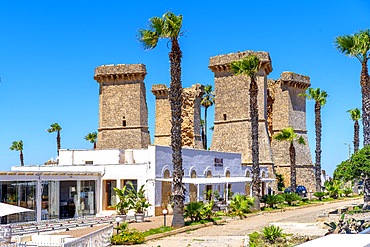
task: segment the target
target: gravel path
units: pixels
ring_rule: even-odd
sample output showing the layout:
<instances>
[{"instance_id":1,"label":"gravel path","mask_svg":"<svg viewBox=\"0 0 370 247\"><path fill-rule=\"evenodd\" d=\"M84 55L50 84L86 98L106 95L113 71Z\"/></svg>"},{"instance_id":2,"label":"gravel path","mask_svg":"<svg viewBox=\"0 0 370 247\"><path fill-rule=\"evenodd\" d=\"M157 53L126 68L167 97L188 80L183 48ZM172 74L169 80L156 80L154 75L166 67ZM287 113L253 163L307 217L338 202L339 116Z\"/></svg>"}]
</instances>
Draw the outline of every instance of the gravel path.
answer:
<instances>
[{"instance_id":1,"label":"gravel path","mask_svg":"<svg viewBox=\"0 0 370 247\"><path fill-rule=\"evenodd\" d=\"M297 207L296 209L277 212L261 213L247 218L243 220L230 219L223 225L216 225L199 229L195 231L183 233L162 239L151 241L145 244L137 245L135 246L142 246L165 247L174 246L179 247L200 246L204 247L229 246L242 246L245 235L255 231L259 231L264 227L274 222L282 224L283 223L289 227L283 231L301 234L310 235L317 235L316 229L321 230L319 233L323 234L327 231L322 229L323 222L317 222L318 216L324 213L337 208L355 203L359 203L363 201L363 199L358 199L356 200L349 200L308 207ZM301 223L297 225L294 226L295 223Z\"/></svg>"}]
</instances>

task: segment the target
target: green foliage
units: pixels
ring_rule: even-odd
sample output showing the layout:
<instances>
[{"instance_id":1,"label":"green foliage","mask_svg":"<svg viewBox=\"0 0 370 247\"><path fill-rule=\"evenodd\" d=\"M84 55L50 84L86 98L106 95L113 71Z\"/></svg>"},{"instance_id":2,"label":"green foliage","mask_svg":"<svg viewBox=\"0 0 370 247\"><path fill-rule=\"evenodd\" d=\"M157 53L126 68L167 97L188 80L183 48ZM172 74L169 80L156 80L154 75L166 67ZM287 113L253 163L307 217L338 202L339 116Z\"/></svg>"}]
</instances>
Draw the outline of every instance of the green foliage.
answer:
<instances>
[{"instance_id":1,"label":"green foliage","mask_svg":"<svg viewBox=\"0 0 370 247\"><path fill-rule=\"evenodd\" d=\"M346 197L349 197L350 194L353 193L352 189L350 188L345 188L343 191L343 195L344 193Z\"/></svg>"},{"instance_id":2,"label":"green foliage","mask_svg":"<svg viewBox=\"0 0 370 247\"><path fill-rule=\"evenodd\" d=\"M277 184L278 190L279 191L283 191L285 187L283 176L282 174L276 173Z\"/></svg>"},{"instance_id":3,"label":"green foliage","mask_svg":"<svg viewBox=\"0 0 370 247\"><path fill-rule=\"evenodd\" d=\"M278 141L286 141L292 143L293 143L294 140L297 140L299 144L305 145L306 144L302 136L299 136L297 135L292 127L288 127L284 129L283 129L278 133L273 136L273 140L274 139Z\"/></svg>"},{"instance_id":4,"label":"green foliage","mask_svg":"<svg viewBox=\"0 0 370 247\"><path fill-rule=\"evenodd\" d=\"M144 232L143 233L145 237L156 234L167 232L172 230L175 229L169 226L164 226L157 228L153 228Z\"/></svg>"},{"instance_id":5,"label":"green foliage","mask_svg":"<svg viewBox=\"0 0 370 247\"><path fill-rule=\"evenodd\" d=\"M334 172L334 180L341 179L344 181L348 181L353 179L356 178L366 177L366 176L370 177L370 145L368 145L358 151L354 154L352 155L350 160L343 161L341 164L339 164Z\"/></svg>"},{"instance_id":6,"label":"green foliage","mask_svg":"<svg viewBox=\"0 0 370 247\"><path fill-rule=\"evenodd\" d=\"M292 193L286 193L282 194L284 198L285 202L287 202L287 204L291 206L292 205L294 205L294 203L301 200L302 198L298 195L296 193L290 192Z\"/></svg>"},{"instance_id":7,"label":"green foliage","mask_svg":"<svg viewBox=\"0 0 370 247\"><path fill-rule=\"evenodd\" d=\"M133 208L134 208L136 213L144 213L144 212L150 205L150 204L145 196L145 192L144 185L141 186L137 192L132 184L133 183L129 183L130 188L129 191L129 196L131 199L133 203Z\"/></svg>"},{"instance_id":8,"label":"green foliage","mask_svg":"<svg viewBox=\"0 0 370 247\"><path fill-rule=\"evenodd\" d=\"M184 217L189 218L190 218L191 221L198 221L202 219L202 213L204 206L203 202L190 202L185 206L184 213Z\"/></svg>"},{"instance_id":9,"label":"green foliage","mask_svg":"<svg viewBox=\"0 0 370 247\"><path fill-rule=\"evenodd\" d=\"M119 231L119 232L123 232L128 230L128 222L121 222L123 223L119 224L119 226L113 228L115 229Z\"/></svg>"},{"instance_id":10,"label":"green foliage","mask_svg":"<svg viewBox=\"0 0 370 247\"><path fill-rule=\"evenodd\" d=\"M135 229L131 229L124 231L116 235L113 235L111 239L111 243L114 245L134 244L140 244L144 242L145 241L145 237L143 233Z\"/></svg>"},{"instance_id":11,"label":"green foliage","mask_svg":"<svg viewBox=\"0 0 370 247\"><path fill-rule=\"evenodd\" d=\"M276 195L265 195L263 198L263 199L268 206L272 208L273 208L278 204L284 202L284 198L283 196L279 194L274 194Z\"/></svg>"},{"instance_id":12,"label":"green foliage","mask_svg":"<svg viewBox=\"0 0 370 247\"><path fill-rule=\"evenodd\" d=\"M214 214L212 210L214 203L213 201L210 202L205 204L202 202L193 202L189 203L185 206L184 213L184 217L189 218L193 222L195 222L200 221L204 219L211 220L211 219Z\"/></svg>"},{"instance_id":13,"label":"green foliage","mask_svg":"<svg viewBox=\"0 0 370 247\"><path fill-rule=\"evenodd\" d=\"M14 141L12 142L12 146L8 149L12 150L21 151L23 150L23 141L21 140L19 141Z\"/></svg>"},{"instance_id":14,"label":"green foliage","mask_svg":"<svg viewBox=\"0 0 370 247\"><path fill-rule=\"evenodd\" d=\"M250 77L251 78L255 78L259 69L259 60L257 56L255 55L249 55L249 56L241 60L232 62L231 65L231 70L237 75L246 75Z\"/></svg>"},{"instance_id":15,"label":"green foliage","mask_svg":"<svg viewBox=\"0 0 370 247\"><path fill-rule=\"evenodd\" d=\"M319 88L313 89L315 88L309 88L306 93L299 94L299 96L301 96L306 98L309 100L313 100L316 102L320 103L321 106L323 106L326 104L327 98L329 96L326 91L322 90Z\"/></svg>"},{"instance_id":16,"label":"green foliage","mask_svg":"<svg viewBox=\"0 0 370 247\"><path fill-rule=\"evenodd\" d=\"M329 197L334 198L332 199L337 199L340 194L341 190L340 189L341 185L340 181L336 180L330 180L332 181L327 181L324 183L325 187L325 188L328 192Z\"/></svg>"},{"instance_id":17,"label":"green foliage","mask_svg":"<svg viewBox=\"0 0 370 247\"><path fill-rule=\"evenodd\" d=\"M131 195L129 188L128 190L126 185L122 189L116 188L114 188L114 190L119 198L119 201L115 206L117 213L123 215L127 214L127 211L133 208L133 201L130 195Z\"/></svg>"},{"instance_id":18,"label":"green foliage","mask_svg":"<svg viewBox=\"0 0 370 247\"><path fill-rule=\"evenodd\" d=\"M279 227L273 226L275 225L271 225L267 227L264 227L263 232L264 237L271 242L275 242L277 238L282 237L283 235L282 229Z\"/></svg>"},{"instance_id":19,"label":"green foliage","mask_svg":"<svg viewBox=\"0 0 370 247\"><path fill-rule=\"evenodd\" d=\"M254 233L249 234L249 246L252 247L258 247L263 246L263 242L264 242L261 238L261 234L257 232L252 232Z\"/></svg>"},{"instance_id":20,"label":"green foliage","mask_svg":"<svg viewBox=\"0 0 370 247\"><path fill-rule=\"evenodd\" d=\"M321 201L323 200L321 199L325 197L325 192L321 192L317 191L319 192L315 192L313 195L319 199Z\"/></svg>"},{"instance_id":21,"label":"green foliage","mask_svg":"<svg viewBox=\"0 0 370 247\"><path fill-rule=\"evenodd\" d=\"M220 195L218 190L215 190L213 193L214 198L217 200L218 200L222 199L222 196Z\"/></svg>"},{"instance_id":22,"label":"green foliage","mask_svg":"<svg viewBox=\"0 0 370 247\"><path fill-rule=\"evenodd\" d=\"M245 218L247 213L251 212L250 211L250 208L253 204L254 206L254 200L252 197L248 197L244 195L240 194L235 194L237 195L234 195L231 201L230 206L231 214L237 216L241 219Z\"/></svg>"}]
</instances>

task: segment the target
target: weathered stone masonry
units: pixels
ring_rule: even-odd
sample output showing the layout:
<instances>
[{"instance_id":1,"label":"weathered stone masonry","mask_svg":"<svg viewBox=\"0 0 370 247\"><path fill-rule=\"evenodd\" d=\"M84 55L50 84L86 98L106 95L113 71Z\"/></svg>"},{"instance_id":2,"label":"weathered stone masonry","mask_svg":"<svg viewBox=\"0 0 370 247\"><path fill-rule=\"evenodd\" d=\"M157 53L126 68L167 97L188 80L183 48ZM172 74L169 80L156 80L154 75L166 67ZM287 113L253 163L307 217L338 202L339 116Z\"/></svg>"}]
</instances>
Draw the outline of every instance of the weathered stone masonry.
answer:
<instances>
[{"instance_id":1,"label":"weathered stone masonry","mask_svg":"<svg viewBox=\"0 0 370 247\"><path fill-rule=\"evenodd\" d=\"M251 126L249 108L249 89L250 79L245 76L238 76L234 75L230 68L231 62L239 60L249 55L253 54L257 55L262 64L257 76L258 92L259 130L259 160L261 166L268 166L270 177L274 176L272 155L267 127L266 113L267 85L267 76L272 70L271 60L268 52L260 52L247 51L211 57L209 67L214 73L215 83L215 113L214 130L211 147L211 150L242 153L242 165L252 165L251 146Z\"/></svg>"},{"instance_id":2,"label":"weathered stone masonry","mask_svg":"<svg viewBox=\"0 0 370 247\"><path fill-rule=\"evenodd\" d=\"M304 93L307 88L310 87L310 78L306 76L301 75L290 72L283 72L279 80L273 81L269 81L269 85L268 89L269 93L269 106L272 110L271 118L269 118L269 124L272 136L287 127L292 127L296 133L304 138L306 145L302 145L295 142L294 144L296 152L297 185L304 185L309 190L315 191L315 182L314 169L311 158L306 126L306 98L299 96L300 93ZM282 174L284 178L284 182L286 186L290 185L290 167L289 146L289 142L280 142L272 139L271 145L273 153L274 161L276 172Z\"/></svg>"},{"instance_id":3,"label":"weathered stone masonry","mask_svg":"<svg viewBox=\"0 0 370 247\"><path fill-rule=\"evenodd\" d=\"M183 98L182 117L182 145L198 149L202 149L202 145L200 131L200 101L203 94L203 88L200 84L196 84L188 88L184 88L182 94ZM168 97L169 93L169 88L163 84L157 84L152 86L152 92L156 98L156 117L155 126L154 145L161 145L170 146L171 142L171 111L170 102Z\"/></svg>"},{"instance_id":4,"label":"weathered stone masonry","mask_svg":"<svg viewBox=\"0 0 370 247\"><path fill-rule=\"evenodd\" d=\"M112 65L100 66L96 68L94 78L100 84L99 97L99 123L97 148L102 149L116 148L123 149L134 149L147 148L150 143L150 137L148 127L148 113L146 99L146 91L144 81L146 74L146 69L144 64L132 64L128 65L122 64Z\"/></svg>"}]
</instances>

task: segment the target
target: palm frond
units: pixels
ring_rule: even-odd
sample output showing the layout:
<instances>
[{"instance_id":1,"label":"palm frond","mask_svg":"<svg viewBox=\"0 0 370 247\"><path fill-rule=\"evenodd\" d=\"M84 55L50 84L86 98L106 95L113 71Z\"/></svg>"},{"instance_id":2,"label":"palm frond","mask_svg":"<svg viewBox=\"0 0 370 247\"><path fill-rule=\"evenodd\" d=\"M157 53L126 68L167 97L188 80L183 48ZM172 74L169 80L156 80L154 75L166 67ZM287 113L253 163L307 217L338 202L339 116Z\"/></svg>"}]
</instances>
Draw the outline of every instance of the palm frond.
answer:
<instances>
[{"instance_id":1,"label":"palm frond","mask_svg":"<svg viewBox=\"0 0 370 247\"><path fill-rule=\"evenodd\" d=\"M178 16L173 13L168 11L163 15L164 23L164 31L163 35L172 39L177 39L180 33L180 32L182 25L182 15L178 15Z\"/></svg>"},{"instance_id":2,"label":"palm frond","mask_svg":"<svg viewBox=\"0 0 370 247\"><path fill-rule=\"evenodd\" d=\"M303 137L301 136L300 136L297 141L298 141L299 144L306 145L306 143Z\"/></svg>"},{"instance_id":3,"label":"palm frond","mask_svg":"<svg viewBox=\"0 0 370 247\"><path fill-rule=\"evenodd\" d=\"M359 108L356 108L352 109L346 111L350 114L351 120L356 121L360 120L361 118L361 110Z\"/></svg>"},{"instance_id":4,"label":"palm frond","mask_svg":"<svg viewBox=\"0 0 370 247\"><path fill-rule=\"evenodd\" d=\"M159 37L158 36L156 32L150 30L142 29L140 30L139 31L139 37L138 37L141 44L145 50L149 50L155 48L158 42Z\"/></svg>"},{"instance_id":5,"label":"palm frond","mask_svg":"<svg viewBox=\"0 0 370 247\"><path fill-rule=\"evenodd\" d=\"M258 72L260 64L260 62L257 56L255 55L251 55L241 60L232 62L230 65L231 69L235 75L247 75L252 78L255 78Z\"/></svg>"}]
</instances>

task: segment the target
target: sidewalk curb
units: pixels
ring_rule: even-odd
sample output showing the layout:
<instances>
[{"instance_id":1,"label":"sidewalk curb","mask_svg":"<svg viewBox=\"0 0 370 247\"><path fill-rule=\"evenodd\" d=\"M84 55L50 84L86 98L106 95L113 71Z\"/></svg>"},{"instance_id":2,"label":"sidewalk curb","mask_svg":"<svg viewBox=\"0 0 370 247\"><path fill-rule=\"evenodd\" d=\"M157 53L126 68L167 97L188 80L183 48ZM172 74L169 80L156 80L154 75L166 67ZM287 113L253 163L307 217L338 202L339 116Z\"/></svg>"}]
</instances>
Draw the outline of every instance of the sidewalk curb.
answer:
<instances>
[{"instance_id":1,"label":"sidewalk curb","mask_svg":"<svg viewBox=\"0 0 370 247\"><path fill-rule=\"evenodd\" d=\"M174 235L188 231L196 230L202 228L214 225L217 225L222 224L226 222L227 221L223 219L213 222L211 222L203 224L182 227L177 229L162 233L151 235L145 238L145 241L149 241L157 239Z\"/></svg>"}]
</instances>

